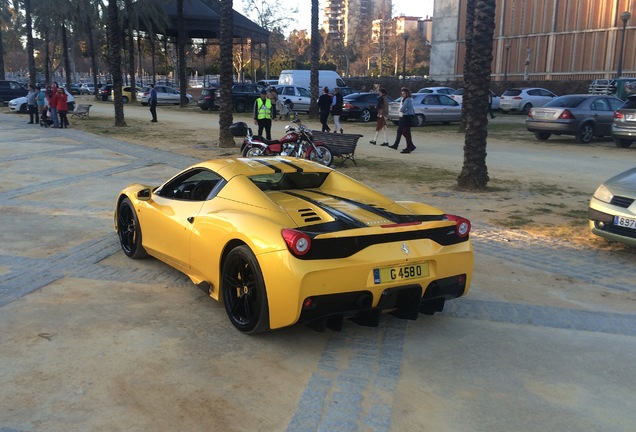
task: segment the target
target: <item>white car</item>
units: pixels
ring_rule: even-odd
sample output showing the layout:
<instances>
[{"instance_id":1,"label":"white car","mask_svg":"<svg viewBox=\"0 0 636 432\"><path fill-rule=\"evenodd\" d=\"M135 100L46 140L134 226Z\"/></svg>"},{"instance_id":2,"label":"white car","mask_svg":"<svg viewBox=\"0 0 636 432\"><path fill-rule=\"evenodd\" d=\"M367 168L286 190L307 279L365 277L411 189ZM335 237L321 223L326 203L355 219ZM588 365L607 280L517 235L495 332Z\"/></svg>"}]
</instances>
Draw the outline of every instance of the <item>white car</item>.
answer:
<instances>
[{"instance_id":1,"label":"white car","mask_svg":"<svg viewBox=\"0 0 636 432\"><path fill-rule=\"evenodd\" d=\"M463 97L464 89L460 88L450 95L450 97L458 103L461 104L463 103ZM497 95L491 90L490 95L492 99L492 109L495 110L499 110L500 108L500 97Z\"/></svg>"},{"instance_id":2,"label":"white car","mask_svg":"<svg viewBox=\"0 0 636 432\"><path fill-rule=\"evenodd\" d=\"M417 94L440 94L449 95L453 94L456 90L452 88L448 87L425 87L427 88L418 89Z\"/></svg>"},{"instance_id":3,"label":"white car","mask_svg":"<svg viewBox=\"0 0 636 432\"><path fill-rule=\"evenodd\" d=\"M155 85L155 89L157 92L157 104L173 104L177 105L180 104L180 94L179 90L169 86L159 85ZM145 106L148 105L148 100L150 92L150 87L145 87L138 95L141 101L141 104ZM192 102L192 95L186 92L186 96L188 100L188 104Z\"/></svg>"},{"instance_id":4,"label":"white car","mask_svg":"<svg viewBox=\"0 0 636 432\"><path fill-rule=\"evenodd\" d=\"M308 89L300 87L284 85L275 86L280 101L286 105L289 109L296 112L301 111L308 112L311 99L310 93Z\"/></svg>"},{"instance_id":5,"label":"white car","mask_svg":"<svg viewBox=\"0 0 636 432\"><path fill-rule=\"evenodd\" d=\"M26 96L22 97L16 98L10 101L8 105L10 110L14 112L18 112L24 114L28 114L28 101ZM75 106L75 101L74 97L68 90L64 89L67 96L67 102L69 111L73 111Z\"/></svg>"},{"instance_id":6,"label":"white car","mask_svg":"<svg viewBox=\"0 0 636 432\"><path fill-rule=\"evenodd\" d=\"M82 83L80 87L80 94L83 95L92 95L95 93L94 86L93 84L89 83Z\"/></svg>"},{"instance_id":7,"label":"white car","mask_svg":"<svg viewBox=\"0 0 636 432\"><path fill-rule=\"evenodd\" d=\"M501 95L500 102L500 108L502 112L506 113L514 111L523 113L527 115L531 108L536 107L541 107L553 99L557 97L557 95L546 89L540 88L512 88L507 90Z\"/></svg>"},{"instance_id":8,"label":"white car","mask_svg":"<svg viewBox=\"0 0 636 432\"><path fill-rule=\"evenodd\" d=\"M413 102L415 114L417 121L417 126L421 126L427 123L439 122L446 124L453 122L459 122L461 119L461 105L446 95L440 94L413 94ZM399 121L399 115L400 101L399 99L389 103L388 119L397 125Z\"/></svg>"}]
</instances>

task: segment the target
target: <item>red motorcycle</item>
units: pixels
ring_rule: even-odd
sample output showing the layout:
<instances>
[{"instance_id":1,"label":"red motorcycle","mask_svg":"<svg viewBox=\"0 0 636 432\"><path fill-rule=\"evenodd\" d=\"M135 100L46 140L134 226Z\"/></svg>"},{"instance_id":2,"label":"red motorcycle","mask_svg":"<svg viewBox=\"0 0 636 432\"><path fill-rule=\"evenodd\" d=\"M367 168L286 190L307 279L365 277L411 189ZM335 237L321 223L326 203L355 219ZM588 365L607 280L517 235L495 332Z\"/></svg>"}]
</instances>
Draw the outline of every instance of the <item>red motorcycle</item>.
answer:
<instances>
[{"instance_id":1,"label":"red motorcycle","mask_svg":"<svg viewBox=\"0 0 636 432\"><path fill-rule=\"evenodd\" d=\"M300 120L296 119L292 121L295 124L286 126L286 133L280 140L268 140L260 136L253 136L250 128L247 129L247 134L241 147L241 152L244 157L273 156L289 156L308 159L329 166L333 163L333 155L328 147L319 142L314 142L311 130L301 124Z\"/></svg>"}]
</instances>

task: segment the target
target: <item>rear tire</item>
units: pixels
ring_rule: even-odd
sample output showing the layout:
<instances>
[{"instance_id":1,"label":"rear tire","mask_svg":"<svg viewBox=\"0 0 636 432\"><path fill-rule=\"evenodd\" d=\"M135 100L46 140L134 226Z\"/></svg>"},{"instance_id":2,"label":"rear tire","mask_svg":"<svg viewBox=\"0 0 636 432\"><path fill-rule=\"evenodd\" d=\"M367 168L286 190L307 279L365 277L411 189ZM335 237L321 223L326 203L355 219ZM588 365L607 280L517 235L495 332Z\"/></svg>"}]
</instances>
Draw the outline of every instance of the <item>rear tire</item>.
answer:
<instances>
[{"instance_id":1,"label":"rear tire","mask_svg":"<svg viewBox=\"0 0 636 432\"><path fill-rule=\"evenodd\" d=\"M246 111L246 105L244 101L237 101L235 104L235 111L239 113L242 113Z\"/></svg>"},{"instance_id":2,"label":"rear tire","mask_svg":"<svg viewBox=\"0 0 636 432\"><path fill-rule=\"evenodd\" d=\"M632 141L626 139L616 138L614 140L615 145L620 148L628 148L631 146L632 142Z\"/></svg>"},{"instance_id":3,"label":"rear tire","mask_svg":"<svg viewBox=\"0 0 636 432\"><path fill-rule=\"evenodd\" d=\"M522 112L524 115L528 115L529 112L532 107L532 104L528 103L527 103L523 106L522 111Z\"/></svg>"},{"instance_id":4,"label":"rear tire","mask_svg":"<svg viewBox=\"0 0 636 432\"><path fill-rule=\"evenodd\" d=\"M545 141L548 140L551 135L551 133L545 132L535 132L535 134L534 134L537 140Z\"/></svg>"},{"instance_id":5,"label":"rear tire","mask_svg":"<svg viewBox=\"0 0 636 432\"><path fill-rule=\"evenodd\" d=\"M269 330L269 312L266 288L260 267L256 258L247 245L241 245L230 251L223 264L221 284L224 305L230 322L240 331L247 334L255 334Z\"/></svg>"},{"instance_id":6,"label":"rear tire","mask_svg":"<svg viewBox=\"0 0 636 432\"><path fill-rule=\"evenodd\" d=\"M586 123L581 126L577 132L576 137L577 142L581 143L586 144L592 141L594 134L594 126L590 123Z\"/></svg>"}]
</instances>

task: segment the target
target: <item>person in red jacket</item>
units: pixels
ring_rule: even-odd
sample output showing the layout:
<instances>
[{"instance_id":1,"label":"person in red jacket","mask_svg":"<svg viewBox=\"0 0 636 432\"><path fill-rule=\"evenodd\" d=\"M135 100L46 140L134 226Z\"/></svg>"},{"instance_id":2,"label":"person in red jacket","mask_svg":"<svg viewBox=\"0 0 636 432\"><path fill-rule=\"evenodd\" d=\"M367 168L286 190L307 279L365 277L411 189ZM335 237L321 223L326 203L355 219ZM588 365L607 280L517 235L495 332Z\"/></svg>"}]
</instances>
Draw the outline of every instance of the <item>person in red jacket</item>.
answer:
<instances>
[{"instance_id":1,"label":"person in red jacket","mask_svg":"<svg viewBox=\"0 0 636 432\"><path fill-rule=\"evenodd\" d=\"M67 96L63 88L59 88L58 90L57 105L57 109L59 117L59 128L66 128L69 124L67 117L68 107L67 100Z\"/></svg>"},{"instance_id":2,"label":"person in red jacket","mask_svg":"<svg viewBox=\"0 0 636 432\"><path fill-rule=\"evenodd\" d=\"M51 93L48 97L48 104L50 116L53 123L53 128L59 128L59 123L57 110L57 106L58 94L57 88L56 86L51 89Z\"/></svg>"}]
</instances>

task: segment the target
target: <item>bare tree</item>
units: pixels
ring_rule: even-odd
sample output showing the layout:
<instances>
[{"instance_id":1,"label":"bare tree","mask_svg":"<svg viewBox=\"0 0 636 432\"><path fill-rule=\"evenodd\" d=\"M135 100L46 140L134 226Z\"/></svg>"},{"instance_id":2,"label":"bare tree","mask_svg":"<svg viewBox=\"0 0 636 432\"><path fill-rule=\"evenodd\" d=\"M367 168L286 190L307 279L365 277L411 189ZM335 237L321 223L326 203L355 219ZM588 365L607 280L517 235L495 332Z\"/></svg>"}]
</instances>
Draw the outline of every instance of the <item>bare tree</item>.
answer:
<instances>
[{"instance_id":1,"label":"bare tree","mask_svg":"<svg viewBox=\"0 0 636 432\"><path fill-rule=\"evenodd\" d=\"M490 83L495 16L496 0L469 0L469 3L474 2L474 14L472 40L466 53L466 63L469 73L465 85L464 97L466 120L466 130L464 150L464 162L462 170L458 178L458 186L467 189L485 189L489 180L486 162L487 129L488 123L488 99Z\"/></svg>"}]
</instances>

